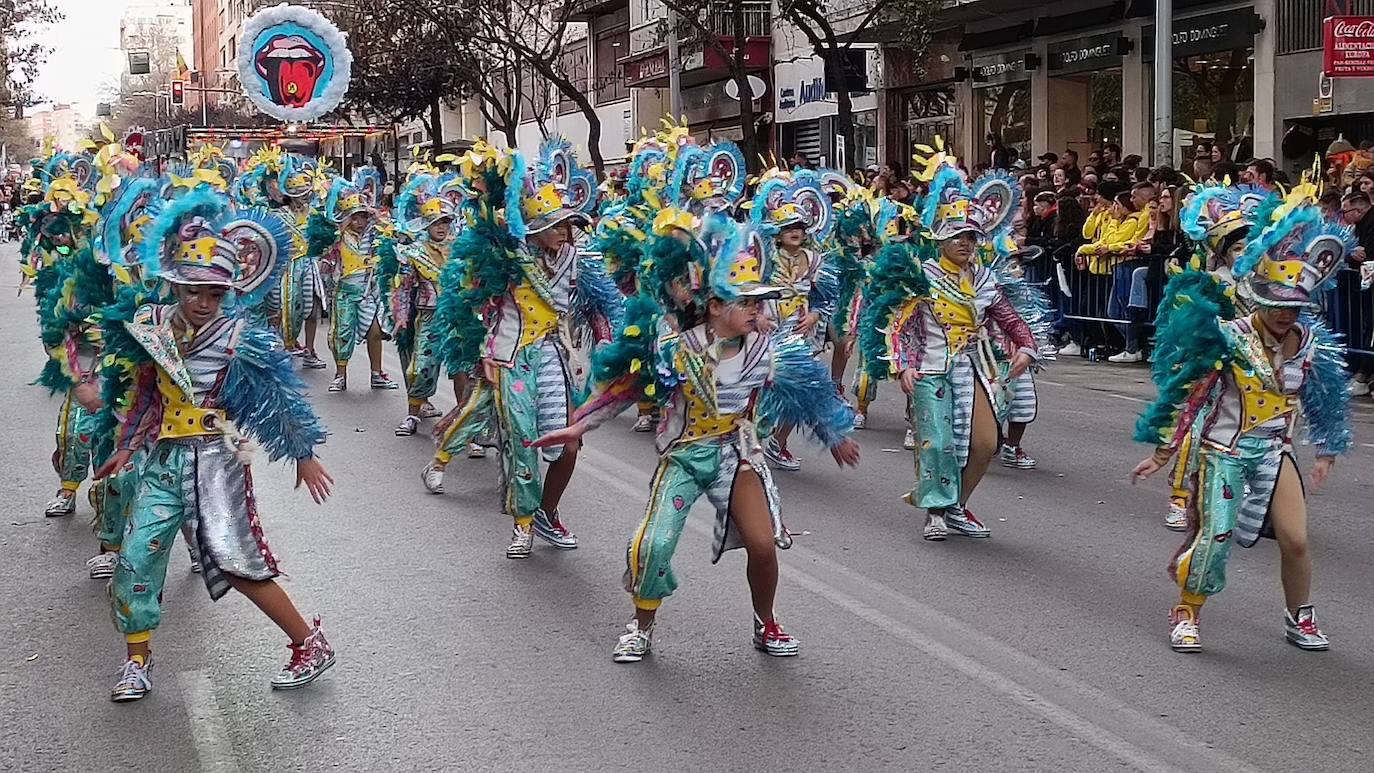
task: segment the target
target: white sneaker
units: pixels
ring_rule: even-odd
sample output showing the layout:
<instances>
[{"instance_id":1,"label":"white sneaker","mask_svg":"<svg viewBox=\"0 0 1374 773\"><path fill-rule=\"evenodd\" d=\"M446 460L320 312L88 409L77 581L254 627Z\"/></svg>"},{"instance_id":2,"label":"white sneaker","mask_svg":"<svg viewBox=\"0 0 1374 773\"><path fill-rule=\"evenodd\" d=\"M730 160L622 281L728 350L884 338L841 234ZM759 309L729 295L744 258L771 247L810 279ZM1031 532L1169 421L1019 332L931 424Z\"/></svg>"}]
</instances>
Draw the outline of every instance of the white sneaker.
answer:
<instances>
[{"instance_id":1,"label":"white sneaker","mask_svg":"<svg viewBox=\"0 0 1374 773\"><path fill-rule=\"evenodd\" d=\"M1165 519L1165 524L1166 528L1172 531L1181 532L1187 531L1188 523L1187 512L1183 505L1176 502L1171 501Z\"/></svg>"},{"instance_id":2,"label":"white sneaker","mask_svg":"<svg viewBox=\"0 0 1374 773\"><path fill-rule=\"evenodd\" d=\"M124 662L119 680L111 692L111 701L116 702L129 702L141 699L151 691L150 671L153 664L151 658L147 660L146 665L141 665L131 658Z\"/></svg>"},{"instance_id":3,"label":"white sneaker","mask_svg":"<svg viewBox=\"0 0 1374 773\"><path fill-rule=\"evenodd\" d=\"M1118 354L1108 357L1108 363L1114 363L1121 364L1142 362L1144 358L1143 353L1139 351L1134 352L1124 351Z\"/></svg>"},{"instance_id":4,"label":"white sneaker","mask_svg":"<svg viewBox=\"0 0 1374 773\"><path fill-rule=\"evenodd\" d=\"M577 537L563 525L557 511L550 515L541 508L535 512L532 528L534 534L546 542L558 548L568 550L578 548L578 542Z\"/></svg>"},{"instance_id":5,"label":"white sneaker","mask_svg":"<svg viewBox=\"0 0 1374 773\"><path fill-rule=\"evenodd\" d=\"M415 435L418 430L419 424L419 417L412 415L407 415L395 429L395 436L407 437Z\"/></svg>"},{"instance_id":6,"label":"white sneaker","mask_svg":"<svg viewBox=\"0 0 1374 773\"><path fill-rule=\"evenodd\" d=\"M1057 350L1057 356L1065 357L1070 356L1082 356L1082 351L1081 346L1075 342L1070 342L1070 343L1062 347Z\"/></svg>"},{"instance_id":7,"label":"white sneaker","mask_svg":"<svg viewBox=\"0 0 1374 773\"><path fill-rule=\"evenodd\" d=\"M444 489L443 482L444 470L436 468L433 463L428 463L421 471L420 476L424 486L427 491L432 494L444 494Z\"/></svg>"},{"instance_id":8,"label":"white sneaker","mask_svg":"<svg viewBox=\"0 0 1374 773\"><path fill-rule=\"evenodd\" d=\"M515 525L513 528L511 542L506 551L506 558L511 559L523 559L531 556L533 535L531 526Z\"/></svg>"},{"instance_id":9,"label":"white sneaker","mask_svg":"<svg viewBox=\"0 0 1374 773\"><path fill-rule=\"evenodd\" d=\"M1329 649L1330 645L1328 637L1318 628L1313 607L1309 605L1303 605L1298 608L1296 617L1285 610L1286 639L1291 643L1301 649L1312 651L1320 651Z\"/></svg>"},{"instance_id":10,"label":"white sneaker","mask_svg":"<svg viewBox=\"0 0 1374 773\"><path fill-rule=\"evenodd\" d=\"M1010 467L1016 469L1034 469L1037 465L1037 461L1033 458L1028 456L1020 446L1011 446L1003 444L1001 451L1001 461L1004 466Z\"/></svg>"},{"instance_id":11,"label":"white sneaker","mask_svg":"<svg viewBox=\"0 0 1374 773\"><path fill-rule=\"evenodd\" d=\"M752 642L755 649L774 657L789 657L796 656L799 651L799 641L786 632L775 619L764 622L755 615Z\"/></svg>"},{"instance_id":12,"label":"white sneaker","mask_svg":"<svg viewBox=\"0 0 1374 773\"><path fill-rule=\"evenodd\" d=\"M1348 387L1350 396L1363 396L1371 394L1371 387L1368 381L1353 380Z\"/></svg>"},{"instance_id":13,"label":"white sneaker","mask_svg":"<svg viewBox=\"0 0 1374 773\"><path fill-rule=\"evenodd\" d=\"M773 437L768 439L764 446L765 458L776 468L783 471L795 472L801 470L801 462L787 450L782 449Z\"/></svg>"},{"instance_id":14,"label":"white sneaker","mask_svg":"<svg viewBox=\"0 0 1374 773\"><path fill-rule=\"evenodd\" d=\"M613 648L612 661L618 663L631 663L641 661L646 655L650 654L652 643L652 624L646 629L640 629L636 619L626 625L627 633L620 636L617 645Z\"/></svg>"},{"instance_id":15,"label":"white sneaker","mask_svg":"<svg viewBox=\"0 0 1374 773\"><path fill-rule=\"evenodd\" d=\"M470 443L468 447L468 459L486 459L486 449L483 447L474 443Z\"/></svg>"},{"instance_id":16,"label":"white sneaker","mask_svg":"<svg viewBox=\"0 0 1374 773\"><path fill-rule=\"evenodd\" d=\"M927 515L927 519L922 531L922 538L928 541L943 541L947 539L948 535L948 527L944 517L943 513L935 511L929 511Z\"/></svg>"},{"instance_id":17,"label":"white sneaker","mask_svg":"<svg viewBox=\"0 0 1374 773\"><path fill-rule=\"evenodd\" d=\"M118 552L103 552L88 560L86 564L91 579L105 579L113 576L118 560Z\"/></svg>"},{"instance_id":18,"label":"white sneaker","mask_svg":"<svg viewBox=\"0 0 1374 773\"><path fill-rule=\"evenodd\" d=\"M853 428L857 430L864 429L866 428L866 416L862 413L856 412L853 421Z\"/></svg>"},{"instance_id":19,"label":"white sneaker","mask_svg":"<svg viewBox=\"0 0 1374 773\"><path fill-rule=\"evenodd\" d=\"M632 428L634 432L646 433L654 431L654 422L652 414L639 414Z\"/></svg>"},{"instance_id":20,"label":"white sneaker","mask_svg":"<svg viewBox=\"0 0 1374 773\"><path fill-rule=\"evenodd\" d=\"M1171 647L1176 651L1183 652L1195 652L1201 650L1200 633L1197 618L1192 608L1181 604L1174 608L1170 616L1171 629L1170 638Z\"/></svg>"},{"instance_id":21,"label":"white sneaker","mask_svg":"<svg viewBox=\"0 0 1374 773\"><path fill-rule=\"evenodd\" d=\"M907 429L904 437L903 446L907 450L914 450L916 447L916 437L913 429Z\"/></svg>"}]
</instances>

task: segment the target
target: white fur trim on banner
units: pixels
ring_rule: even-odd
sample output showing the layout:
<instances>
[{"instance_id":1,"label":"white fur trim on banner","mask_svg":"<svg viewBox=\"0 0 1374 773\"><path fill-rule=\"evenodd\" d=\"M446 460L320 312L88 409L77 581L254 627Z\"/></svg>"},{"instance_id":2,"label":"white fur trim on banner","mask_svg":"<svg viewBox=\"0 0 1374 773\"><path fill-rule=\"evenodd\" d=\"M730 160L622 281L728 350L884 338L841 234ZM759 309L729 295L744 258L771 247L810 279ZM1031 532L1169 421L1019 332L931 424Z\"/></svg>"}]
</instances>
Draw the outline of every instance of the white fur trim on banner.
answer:
<instances>
[{"instance_id":1,"label":"white fur trim on banner","mask_svg":"<svg viewBox=\"0 0 1374 773\"><path fill-rule=\"evenodd\" d=\"M237 60L239 76L245 95L264 113L285 122L304 122L316 119L337 107L346 95L351 75L352 56L348 49L346 35L324 16L313 10L283 3L254 14L244 25Z\"/></svg>"}]
</instances>

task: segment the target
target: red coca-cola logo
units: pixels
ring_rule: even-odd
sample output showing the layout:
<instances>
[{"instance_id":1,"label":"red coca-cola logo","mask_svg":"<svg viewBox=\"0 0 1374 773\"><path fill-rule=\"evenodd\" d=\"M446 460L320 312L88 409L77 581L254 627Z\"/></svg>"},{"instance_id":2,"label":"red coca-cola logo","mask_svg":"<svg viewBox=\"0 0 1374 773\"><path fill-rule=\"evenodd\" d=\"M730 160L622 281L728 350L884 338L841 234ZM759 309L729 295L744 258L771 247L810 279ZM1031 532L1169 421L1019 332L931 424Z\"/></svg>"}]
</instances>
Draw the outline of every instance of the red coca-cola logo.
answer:
<instances>
[{"instance_id":1,"label":"red coca-cola logo","mask_svg":"<svg viewBox=\"0 0 1374 773\"><path fill-rule=\"evenodd\" d=\"M1337 37L1350 38L1374 38L1374 19L1363 19L1356 22L1350 22L1338 19L1333 24L1333 32Z\"/></svg>"}]
</instances>

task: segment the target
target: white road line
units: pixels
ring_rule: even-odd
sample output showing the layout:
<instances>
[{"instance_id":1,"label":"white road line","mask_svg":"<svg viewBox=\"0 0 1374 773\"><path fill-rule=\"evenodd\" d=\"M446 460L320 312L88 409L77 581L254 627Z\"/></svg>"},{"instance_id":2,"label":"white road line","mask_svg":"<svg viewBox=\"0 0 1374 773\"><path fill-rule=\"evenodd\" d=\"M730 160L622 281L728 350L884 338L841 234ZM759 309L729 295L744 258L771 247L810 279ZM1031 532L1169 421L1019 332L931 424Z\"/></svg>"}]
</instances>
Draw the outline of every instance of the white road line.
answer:
<instances>
[{"instance_id":1,"label":"white road line","mask_svg":"<svg viewBox=\"0 0 1374 773\"><path fill-rule=\"evenodd\" d=\"M1259 769L1199 742L1186 734L995 639L963 625L943 613L796 544L787 552L800 558L780 564L781 574L795 583L1009 699L1018 706L1042 717L1137 769L1145 771L1173 771L1198 765L1209 770L1250 773ZM590 475L630 497L647 497L648 477L642 471L602 452L584 448L579 460L578 475ZM848 583L863 589L864 597L882 596L917 616L921 626L911 626L797 565L803 563L840 576ZM711 517L688 518L687 527L705 536L713 532ZM942 631L943 642L925 631Z\"/></svg>"},{"instance_id":2,"label":"white road line","mask_svg":"<svg viewBox=\"0 0 1374 773\"><path fill-rule=\"evenodd\" d=\"M215 697L212 681L206 673L198 671L179 674L179 679L181 683L194 746L199 762L199 770L205 773L239 773L239 768L222 714L222 710Z\"/></svg>"}]
</instances>

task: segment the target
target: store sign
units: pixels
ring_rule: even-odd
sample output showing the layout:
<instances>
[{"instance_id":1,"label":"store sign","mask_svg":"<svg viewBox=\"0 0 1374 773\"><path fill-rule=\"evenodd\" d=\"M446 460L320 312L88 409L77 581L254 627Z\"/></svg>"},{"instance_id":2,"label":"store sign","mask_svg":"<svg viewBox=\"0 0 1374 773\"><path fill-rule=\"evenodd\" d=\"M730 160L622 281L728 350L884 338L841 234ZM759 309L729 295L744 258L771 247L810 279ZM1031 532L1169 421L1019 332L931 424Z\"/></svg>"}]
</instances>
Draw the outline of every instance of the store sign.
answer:
<instances>
[{"instance_id":1,"label":"store sign","mask_svg":"<svg viewBox=\"0 0 1374 773\"><path fill-rule=\"evenodd\" d=\"M1233 10L1184 19L1176 19L1173 23L1172 46L1174 59L1234 49L1252 47L1254 35L1263 29L1263 20L1251 9ZM1144 27L1142 50L1144 61L1153 61L1154 45L1154 25Z\"/></svg>"},{"instance_id":2,"label":"store sign","mask_svg":"<svg viewBox=\"0 0 1374 773\"><path fill-rule=\"evenodd\" d=\"M1064 73L1079 72L1119 66L1120 55L1118 45L1119 37L1115 32L1090 37L1052 43L1047 46L1047 60L1048 68L1051 72Z\"/></svg>"},{"instance_id":3,"label":"store sign","mask_svg":"<svg viewBox=\"0 0 1374 773\"><path fill-rule=\"evenodd\" d=\"M1324 74L1333 77L1374 77L1374 17L1360 16L1336 16L1326 18L1323 23Z\"/></svg>"},{"instance_id":4,"label":"store sign","mask_svg":"<svg viewBox=\"0 0 1374 773\"><path fill-rule=\"evenodd\" d=\"M628 86L635 86L650 81L666 77L668 69L668 56L666 50L635 60L625 62L624 67L626 82Z\"/></svg>"},{"instance_id":5,"label":"store sign","mask_svg":"<svg viewBox=\"0 0 1374 773\"><path fill-rule=\"evenodd\" d=\"M825 60L815 56L798 56L779 60L774 69L774 77L776 85L774 103L777 122L782 123L815 119L836 114L838 109L836 94L827 90ZM877 108L876 92L859 95L851 95L852 108L856 112Z\"/></svg>"},{"instance_id":6,"label":"store sign","mask_svg":"<svg viewBox=\"0 0 1374 773\"><path fill-rule=\"evenodd\" d=\"M1026 51L1018 51L1013 53L976 57L972 61L974 88L1028 80L1031 74L1025 69Z\"/></svg>"}]
</instances>

